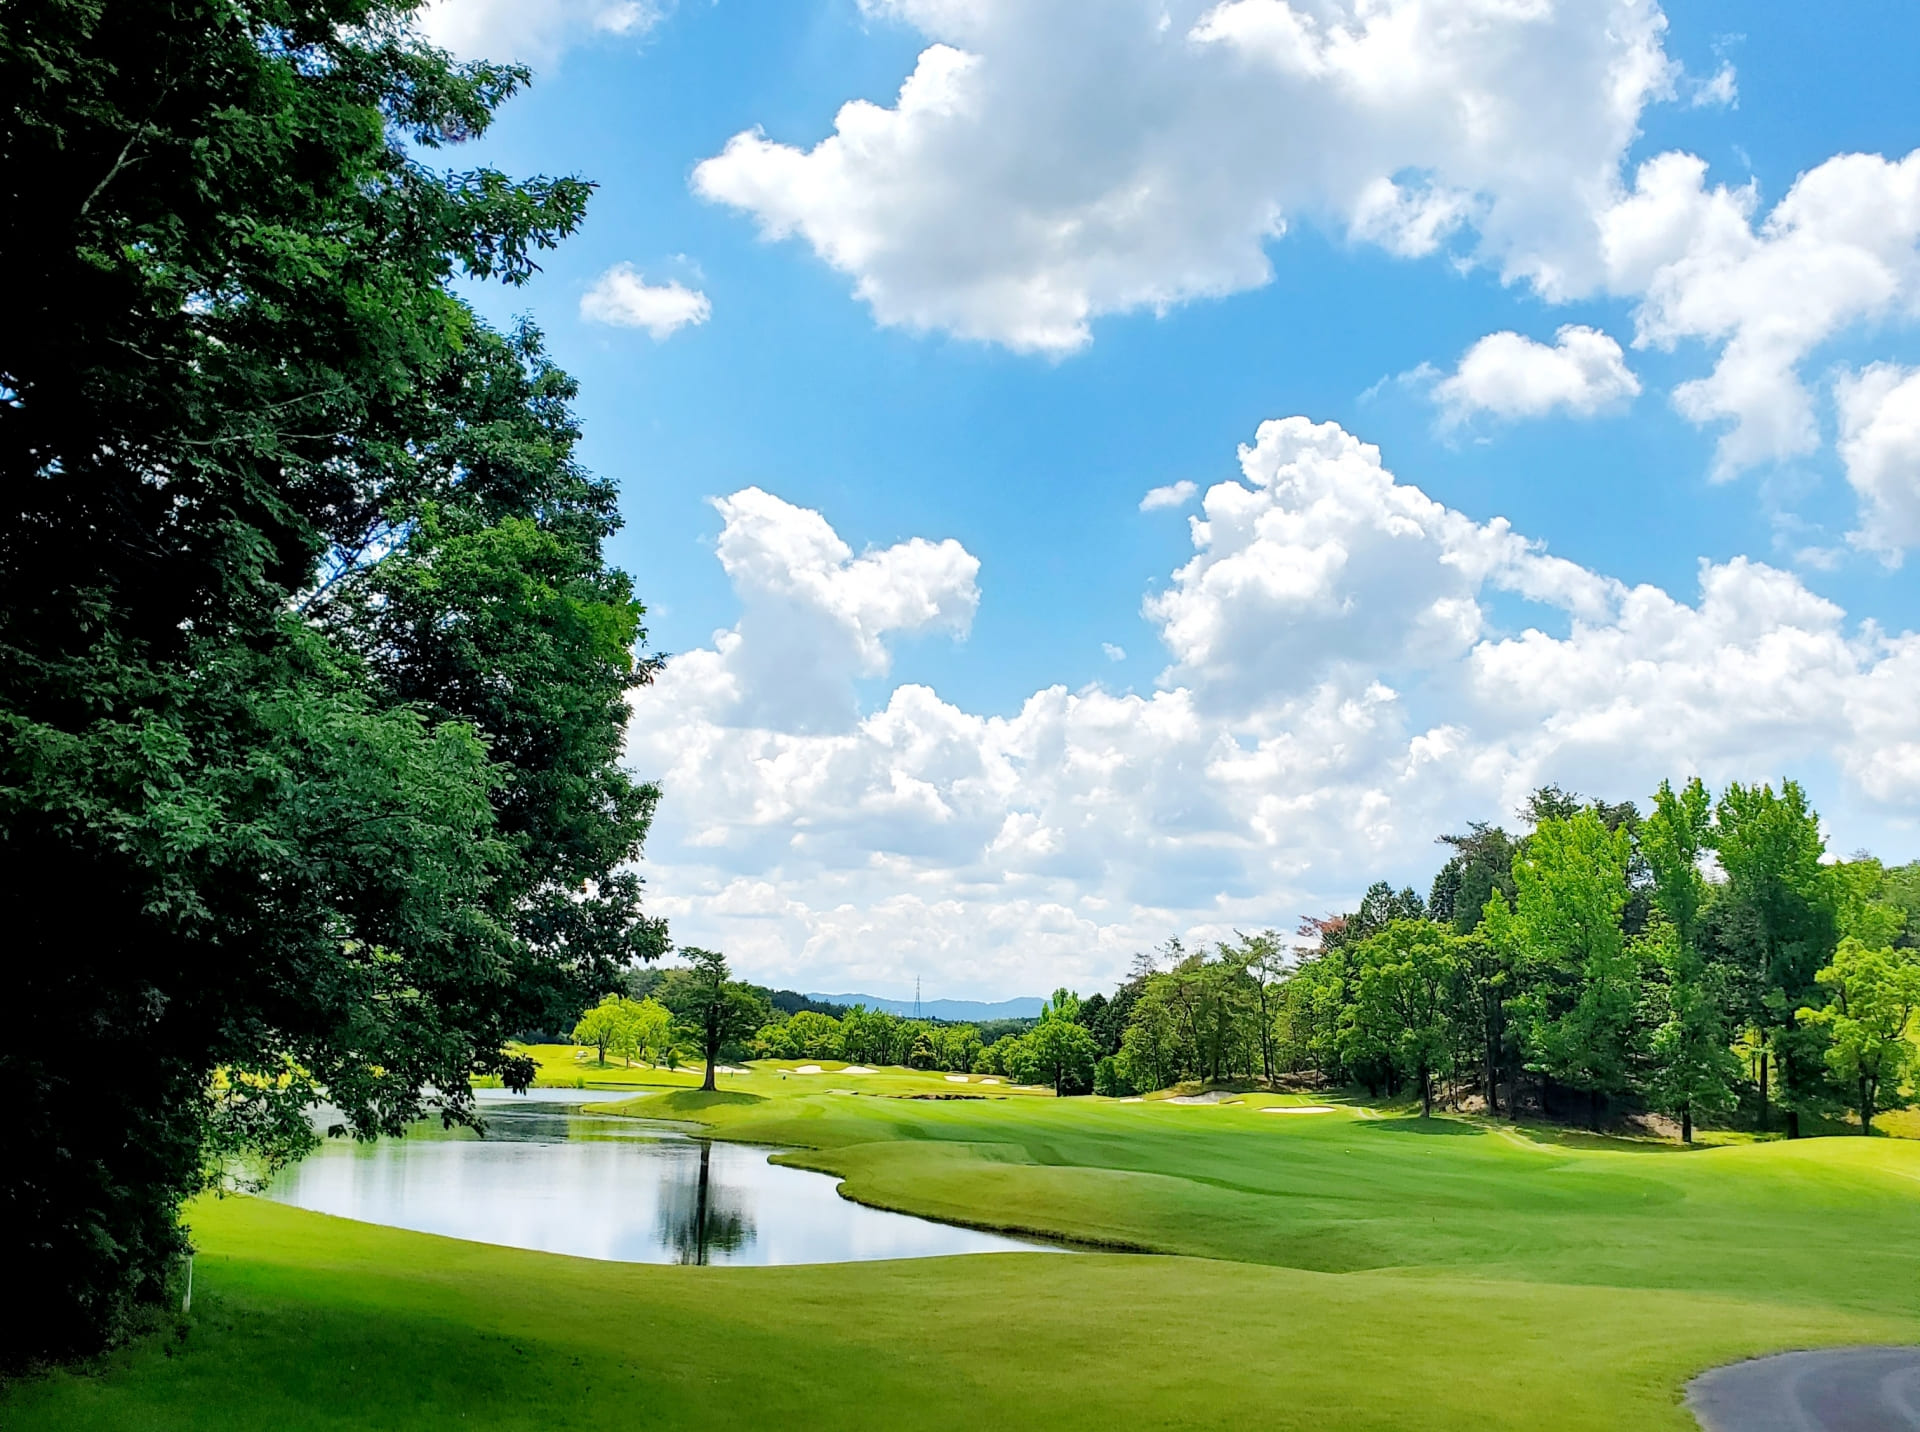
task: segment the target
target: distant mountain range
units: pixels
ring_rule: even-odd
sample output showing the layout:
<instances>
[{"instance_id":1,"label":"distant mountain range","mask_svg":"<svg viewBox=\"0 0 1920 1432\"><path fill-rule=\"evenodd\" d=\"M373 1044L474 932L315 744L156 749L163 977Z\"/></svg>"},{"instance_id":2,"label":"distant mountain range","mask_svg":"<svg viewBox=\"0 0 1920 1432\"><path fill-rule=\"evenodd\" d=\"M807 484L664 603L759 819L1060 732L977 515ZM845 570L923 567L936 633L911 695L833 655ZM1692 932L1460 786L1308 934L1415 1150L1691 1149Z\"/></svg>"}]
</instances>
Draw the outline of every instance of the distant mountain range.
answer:
<instances>
[{"instance_id":1,"label":"distant mountain range","mask_svg":"<svg viewBox=\"0 0 1920 1432\"><path fill-rule=\"evenodd\" d=\"M1038 1017L1046 1003L1045 998L1033 997L990 1002L943 999L922 999L919 1012L924 1017L948 1021L981 1021L997 1019ZM870 1009L911 1016L914 1012L914 1001L884 998L867 994L832 994L808 992L806 997L813 1000L846 1006L863 1005Z\"/></svg>"}]
</instances>

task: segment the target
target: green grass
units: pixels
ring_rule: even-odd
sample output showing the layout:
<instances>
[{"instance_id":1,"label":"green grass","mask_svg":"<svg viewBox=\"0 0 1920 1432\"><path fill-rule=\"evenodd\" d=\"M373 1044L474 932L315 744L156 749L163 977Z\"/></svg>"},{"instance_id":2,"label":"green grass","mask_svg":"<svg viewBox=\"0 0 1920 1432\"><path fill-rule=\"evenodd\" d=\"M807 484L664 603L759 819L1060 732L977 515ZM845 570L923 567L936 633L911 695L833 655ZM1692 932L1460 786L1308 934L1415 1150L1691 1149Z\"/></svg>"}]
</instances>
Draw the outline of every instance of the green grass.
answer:
<instances>
[{"instance_id":1,"label":"green grass","mask_svg":"<svg viewBox=\"0 0 1920 1432\"><path fill-rule=\"evenodd\" d=\"M243 1198L196 1205L196 1309L183 1340L159 1336L85 1373L61 1373L13 1388L0 1412L7 1429L554 1428L1249 1427L1292 1429L1688 1428L1680 1389L1702 1367L1787 1346L1920 1339L1920 1145L1885 1138L1762 1143L1693 1151L1462 1120L1420 1121L1347 1105L1330 1114L1261 1114L1263 1106L1309 1101L1257 1095L1219 1107L1065 1100L908 1074L792 1076L763 1065L713 1096L679 1086L631 1101L631 1113L705 1122L725 1136L787 1145L786 1160L839 1173L860 1200L993 1226L1186 1256L1016 1254L799 1268L680 1268L593 1263L367 1227ZM993 1092L994 1099L934 1101L908 1095Z\"/></svg>"}]
</instances>

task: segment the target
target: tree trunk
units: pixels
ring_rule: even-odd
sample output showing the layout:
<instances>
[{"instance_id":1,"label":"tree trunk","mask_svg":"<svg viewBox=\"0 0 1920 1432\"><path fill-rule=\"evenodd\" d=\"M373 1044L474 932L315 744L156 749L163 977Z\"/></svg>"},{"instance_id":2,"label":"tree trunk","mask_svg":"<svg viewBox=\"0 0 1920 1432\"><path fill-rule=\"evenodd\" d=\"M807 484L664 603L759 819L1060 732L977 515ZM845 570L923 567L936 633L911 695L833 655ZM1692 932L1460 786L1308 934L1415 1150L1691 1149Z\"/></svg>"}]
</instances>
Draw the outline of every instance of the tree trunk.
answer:
<instances>
[{"instance_id":1,"label":"tree trunk","mask_svg":"<svg viewBox=\"0 0 1920 1432\"><path fill-rule=\"evenodd\" d=\"M1596 1134L1601 1131L1601 1119L1602 1097L1601 1093L1597 1088L1589 1091L1589 1118L1590 1130Z\"/></svg>"},{"instance_id":2,"label":"tree trunk","mask_svg":"<svg viewBox=\"0 0 1920 1432\"><path fill-rule=\"evenodd\" d=\"M1759 1056L1760 1133L1770 1132L1769 1094L1768 1089L1768 1068L1769 1058L1768 1051L1761 1049Z\"/></svg>"},{"instance_id":3,"label":"tree trunk","mask_svg":"<svg viewBox=\"0 0 1920 1432\"><path fill-rule=\"evenodd\" d=\"M1872 1122L1875 1110L1875 1090L1871 1081L1863 1075L1860 1079L1860 1099L1862 1118L1862 1135L1870 1137L1872 1133Z\"/></svg>"},{"instance_id":4,"label":"tree trunk","mask_svg":"<svg viewBox=\"0 0 1920 1432\"><path fill-rule=\"evenodd\" d=\"M1422 1104L1422 1118L1430 1118L1432 1110L1432 1086L1431 1075L1423 1068L1420 1072L1420 1081Z\"/></svg>"},{"instance_id":5,"label":"tree trunk","mask_svg":"<svg viewBox=\"0 0 1920 1432\"><path fill-rule=\"evenodd\" d=\"M1683 1104L1681 1109L1682 1137L1683 1143L1689 1145L1693 1144L1693 1128L1690 1104Z\"/></svg>"}]
</instances>

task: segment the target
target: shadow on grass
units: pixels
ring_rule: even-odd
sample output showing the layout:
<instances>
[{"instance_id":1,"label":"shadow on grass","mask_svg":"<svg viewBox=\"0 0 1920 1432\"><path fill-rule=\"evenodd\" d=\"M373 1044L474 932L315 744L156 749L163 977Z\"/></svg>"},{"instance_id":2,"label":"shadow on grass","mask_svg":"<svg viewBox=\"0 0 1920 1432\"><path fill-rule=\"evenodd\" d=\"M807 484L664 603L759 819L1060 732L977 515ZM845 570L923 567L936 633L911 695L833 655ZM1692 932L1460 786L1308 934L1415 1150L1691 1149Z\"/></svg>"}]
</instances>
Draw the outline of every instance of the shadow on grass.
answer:
<instances>
[{"instance_id":1,"label":"shadow on grass","mask_svg":"<svg viewBox=\"0 0 1920 1432\"><path fill-rule=\"evenodd\" d=\"M1623 1137L1585 1130L1549 1125L1516 1123L1502 1125L1512 1133L1540 1146L1650 1154L1671 1154L1691 1151L1679 1143L1647 1137Z\"/></svg>"},{"instance_id":2,"label":"shadow on grass","mask_svg":"<svg viewBox=\"0 0 1920 1432\"><path fill-rule=\"evenodd\" d=\"M621 1106L652 1115L665 1115L674 1112L695 1112L721 1106L744 1106L766 1102L765 1096L743 1092L722 1090L710 1091L681 1089L648 1098L643 1105Z\"/></svg>"},{"instance_id":3,"label":"shadow on grass","mask_svg":"<svg viewBox=\"0 0 1920 1432\"><path fill-rule=\"evenodd\" d=\"M1476 1125L1445 1117L1422 1118L1415 1115L1359 1121L1353 1127L1374 1132L1436 1136L1483 1136L1487 1131Z\"/></svg>"}]
</instances>

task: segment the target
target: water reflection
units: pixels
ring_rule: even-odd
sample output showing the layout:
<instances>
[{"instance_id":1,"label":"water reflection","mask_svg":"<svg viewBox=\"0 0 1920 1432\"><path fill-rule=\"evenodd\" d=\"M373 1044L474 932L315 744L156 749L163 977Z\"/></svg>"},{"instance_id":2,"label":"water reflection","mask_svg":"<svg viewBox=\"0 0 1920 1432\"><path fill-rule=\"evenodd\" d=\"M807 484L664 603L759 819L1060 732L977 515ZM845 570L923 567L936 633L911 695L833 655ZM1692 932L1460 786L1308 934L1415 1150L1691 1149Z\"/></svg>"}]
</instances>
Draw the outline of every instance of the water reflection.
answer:
<instances>
[{"instance_id":1,"label":"water reflection","mask_svg":"<svg viewBox=\"0 0 1920 1432\"><path fill-rule=\"evenodd\" d=\"M695 1168L689 1176L672 1176L662 1184L658 1225L662 1243L675 1251L678 1263L706 1265L714 1253L733 1254L754 1240L755 1226L739 1191L712 1182L712 1144L701 1140Z\"/></svg>"},{"instance_id":2,"label":"water reflection","mask_svg":"<svg viewBox=\"0 0 1920 1432\"><path fill-rule=\"evenodd\" d=\"M672 1128L549 1104L503 1105L489 1101L486 1136L424 1125L405 1139L363 1144L335 1141L274 1180L266 1196L298 1206L354 1219L484 1242L618 1261L700 1264L783 1264L929 1256L986 1251L1031 1250L1037 1245L854 1204L840 1196L833 1177L768 1163L767 1150L697 1139Z\"/></svg>"}]
</instances>

